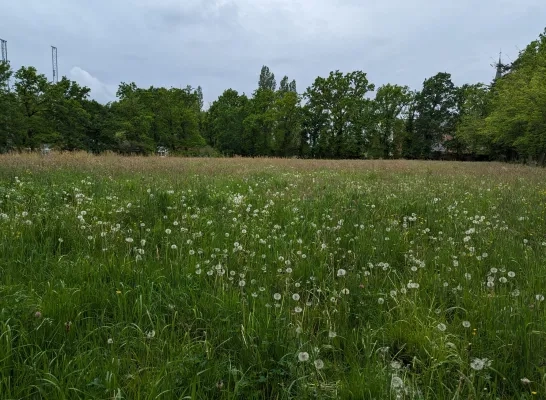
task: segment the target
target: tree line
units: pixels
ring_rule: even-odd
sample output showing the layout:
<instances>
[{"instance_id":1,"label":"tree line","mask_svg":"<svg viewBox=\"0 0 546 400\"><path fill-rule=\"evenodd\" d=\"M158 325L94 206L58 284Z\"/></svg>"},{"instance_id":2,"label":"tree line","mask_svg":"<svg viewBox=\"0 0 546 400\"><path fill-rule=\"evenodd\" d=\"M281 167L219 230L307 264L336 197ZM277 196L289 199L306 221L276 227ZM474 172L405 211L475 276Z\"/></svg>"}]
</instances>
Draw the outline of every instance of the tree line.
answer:
<instances>
[{"instance_id":1,"label":"tree line","mask_svg":"<svg viewBox=\"0 0 546 400\"><path fill-rule=\"evenodd\" d=\"M108 150L124 154L153 154L160 146L177 154L211 156L266 156L316 158L395 158L424 159L437 158L498 160L546 163L546 30L521 52L513 63L499 66L498 77L490 83L455 85L449 73L441 72L425 80L419 90L396 84L386 84L376 88L363 71L347 72L333 71L326 77L318 77L304 92L298 92L296 82L284 76L278 85L273 72L266 66L262 67L257 88L250 96L229 88L204 110L202 88L139 88L133 83L120 83L114 103L102 104L90 99L90 89L64 77L57 83L50 82L33 67L23 67L13 73L8 63L0 63L0 152L40 149L44 144L60 150L83 150L100 153Z\"/></svg>"}]
</instances>

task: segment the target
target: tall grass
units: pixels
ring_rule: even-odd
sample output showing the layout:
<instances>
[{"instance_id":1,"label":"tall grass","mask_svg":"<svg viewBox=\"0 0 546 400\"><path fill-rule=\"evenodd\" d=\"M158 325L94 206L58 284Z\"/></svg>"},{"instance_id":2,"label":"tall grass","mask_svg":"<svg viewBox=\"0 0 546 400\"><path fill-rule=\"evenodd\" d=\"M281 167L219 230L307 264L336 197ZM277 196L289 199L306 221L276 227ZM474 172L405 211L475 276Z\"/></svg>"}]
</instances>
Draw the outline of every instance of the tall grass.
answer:
<instances>
[{"instance_id":1,"label":"tall grass","mask_svg":"<svg viewBox=\"0 0 546 400\"><path fill-rule=\"evenodd\" d=\"M59 154L50 156L0 156L0 399L291 399L514 399L546 398L546 345L545 284L546 250L546 174L543 170L498 164L388 161L315 161L268 159L177 159L101 157Z\"/></svg>"}]
</instances>

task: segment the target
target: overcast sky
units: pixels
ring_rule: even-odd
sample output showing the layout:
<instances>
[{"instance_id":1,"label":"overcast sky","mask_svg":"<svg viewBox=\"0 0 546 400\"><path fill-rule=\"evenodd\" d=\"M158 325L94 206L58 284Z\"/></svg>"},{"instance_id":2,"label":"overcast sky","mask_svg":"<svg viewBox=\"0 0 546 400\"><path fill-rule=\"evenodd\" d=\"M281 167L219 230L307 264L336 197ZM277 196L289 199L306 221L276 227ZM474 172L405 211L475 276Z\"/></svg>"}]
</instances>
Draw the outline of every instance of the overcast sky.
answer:
<instances>
[{"instance_id":1,"label":"overcast sky","mask_svg":"<svg viewBox=\"0 0 546 400\"><path fill-rule=\"evenodd\" d=\"M300 93L318 76L327 76L329 71L338 69L344 72L359 70L366 72L370 81L378 85L386 83L405 84L418 89L423 80L439 72L450 72L456 84L490 81L494 75L491 65L501 49L507 61L516 58L518 51L543 32L546 25L546 0L207 0L6 0L1 12L0 37L8 41L8 55L14 70L23 65L32 65L51 78L51 45L57 46L60 74L92 88L92 97L102 102L114 100L117 87L121 81L136 82L139 87L202 85L206 102L213 102L227 87L251 94L256 87L261 65L268 65L279 82L283 75L296 79Z\"/></svg>"}]
</instances>

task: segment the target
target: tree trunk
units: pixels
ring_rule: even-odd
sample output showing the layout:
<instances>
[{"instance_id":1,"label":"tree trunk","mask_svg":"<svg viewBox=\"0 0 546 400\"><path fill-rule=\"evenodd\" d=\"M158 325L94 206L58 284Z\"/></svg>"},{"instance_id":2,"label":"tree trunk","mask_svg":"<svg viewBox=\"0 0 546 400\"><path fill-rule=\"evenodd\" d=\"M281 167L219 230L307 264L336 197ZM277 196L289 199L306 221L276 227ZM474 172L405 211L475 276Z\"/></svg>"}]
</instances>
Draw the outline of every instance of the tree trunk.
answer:
<instances>
[{"instance_id":1,"label":"tree trunk","mask_svg":"<svg viewBox=\"0 0 546 400\"><path fill-rule=\"evenodd\" d=\"M538 165L542 167L545 167L546 165L546 151L543 151L540 155L538 159Z\"/></svg>"}]
</instances>

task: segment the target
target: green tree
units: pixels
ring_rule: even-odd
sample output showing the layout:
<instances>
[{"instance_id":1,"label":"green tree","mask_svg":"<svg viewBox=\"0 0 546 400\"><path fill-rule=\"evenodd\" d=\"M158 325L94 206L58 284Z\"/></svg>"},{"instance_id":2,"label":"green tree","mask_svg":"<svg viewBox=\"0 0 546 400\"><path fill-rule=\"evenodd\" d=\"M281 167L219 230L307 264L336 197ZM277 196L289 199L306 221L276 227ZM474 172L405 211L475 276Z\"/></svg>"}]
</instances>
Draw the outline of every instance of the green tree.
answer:
<instances>
[{"instance_id":1,"label":"green tree","mask_svg":"<svg viewBox=\"0 0 546 400\"><path fill-rule=\"evenodd\" d=\"M520 54L509 72L495 83L492 96L491 113L485 120L485 134L489 136L494 145L500 147L503 151L505 158L513 158L515 153L526 159L536 161L541 165L546 165L546 30L538 39L529 44Z\"/></svg>"},{"instance_id":2,"label":"green tree","mask_svg":"<svg viewBox=\"0 0 546 400\"><path fill-rule=\"evenodd\" d=\"M242 154L248 156L269 156L273 154L273 148L274 132L276 124L276 117L275 104L276 94L273 90L266 88L258 88L249 103L249 113L243 123L244 127L242 149Z\"/></svg>"},{"instance_id":3,"label":"green tree","mask_svg":"<svg viewBox=\"0 0 546 400\"><path fill-rule=\"evenodd\" d=\"M407 108L411 99L409 88L405 86L387 84L378 88L373 104L374 114L374 132L373 143L370 150L373 155L379 157L384 158L399 157L401 153L401 148L404 131L404 119Z\"/></svg>"},{"instance_id":4,"label":"green tree","mask_svg":"<svg viewBox=\"0 0 546 400\"><path fill-rule=\"evenodd\" d=\"M455 140L459 147L459 151L465 150L469 153L481 156L490 155L494 153L491 137L487 133L485 126L485 119L490 112L491 94L490 88L483 84L465 84L460 89L459 119L456 130Z\"/></svg>"},{"instance_id":5,"label":"green tree","mask_svg":"<svg viewBox=\"0 0 546 400\"><path fill-rule=\"evenodd\" d=\"M88 114L87 125L85 130L86 134L85 143L86 141L86 148L93 153L100 153L105 151L114 149L116 145L114 138L115 131L112 129L113 125L112 121L114 117L111 111L111 104L104 105L94 100L85 100L83 103L83 107Z\"/></svg>"},{"instance_id":6,"label":"green tree","mask_svg":"<svg viewBox=\"0 0 546 400\"><path fill-rule=\"evenodd\" d=\"M304 95L307 100L307 117L311 119L316 126L310 126L308 121L306 128L310 134L314 148L313 153L319 157L348 158L356 158L361 157L365 154L371 122L372 111L371 102L366 96L368 92L374 90L374 85L370 84L365 73L361 71L357 71L344 74L339 71L330 72L329 78L318 77Z\"/></svg>"},{"instance_id":7,"label":"green tree","mask_svg":"<svg viewBox=\"0 0 546 400\"><path fill-rule=\"evenodd\" d=\"M176 152L186 153L206 145L205 139L201 135L202 124L201 120L202 94L199 89L195 90L190 86L183 89L173 88L169 89L151 87L147 89L138 88L134 83L128 84L122 82L117 93L119 100L111 105L111 111L114 115L109 128L113 131L120 152L147 153L153 152L158 145L165 146Z\"/></svg>"},{"instance_id":8,"label":"green tree","mask_svg":"<svg viewBox=\"0 0 546 400\"><path fill-rule=\"evenodd\" d=\"M294 80L293 80L289 83L288 87L288 91L295 93L297 93L296 81Z\"/></svg>"},{"instance_id":9,"label":"green tree","mask_svg":"<svg viewBox=\"0 0 546 400\"><path fill-rule=\"evenodd\" d=\"M86 130L89 124L89 115L83 106L83 103L87 98L90 92L89 88L80 86L75 82L63 77L58 83L50 84L45 94L46 114L51 134L55 139L50 143L66 150L80 150L88 148L88 144L86 139Z\"/></svg>"},{"instance_id":10,"label":"green tree","mask_svg":"<svg viewBox=\"0 0 546 400\"><path fill-rule=\"evenodd\" d=\"M135 83L126 83L122 82L119 86L116 94L119 100L111 105L111 109L114 114L114 118L112 118L110 128L114 133L114 139L116 143L116 150L125 153L149 153L154 151L155 143L151 135L151 130L153 119L153 115L140 100L140 93Z\"/></svg>"},{"instance_id":11,"label":"green tree","mask_svg":"<svg viewBox=\"0 0 546 400\"><path fill-rule=\"evenodd\" d=\"M18 134L20 131L21 116L18 110L16 93L10 90L9 83L13 73L10 67L9 63L0 62L0 153L12 150L16 148L20 145L20 138Z\"/></svg>"},{"instance_id":12,"label":"green tree","mask_svg":"<svg viewBox=\"0 0 546 400\"><path fill-rule=\"evenodd\" d=\"M20 122L20 130L17 135L20 140L18 141L22 147L28 147L32 149L38 148L41 143L50 143L58 141L58 136L52 131L46 114L48 109L48 98L47 93L50 85L45 75L39 74L34 67L22 67L15 73L15 90L20 108L21 121Z\"/></svg>"},{"instance_id":13,"label":"green tree","mask_svg":"<svg viewBox=\"0 0 546 400\"><path fill-rule=\"evenodd\" d=\"M245 94L239 95L238 92L232 89L228 89L215 101L211 105L207 113L205 125L205 134L208 144L212 146L224 154L229 155L243 155L243 135L244 127L243 122L248 117L249 100Z\"/></svg>"},{"instance_id":14,"label":"green tree","mask_svg":"<svg viewBox=\"0 0 546 400\"><path fill-rule=\"evenodd\" d=\"M276 83L275 76L270 70L267 66L264 65L261 70L259 79L258 88L261 89L266 89L271 91L275 91L276 87Z\"/></svg>"},{"instance_id":15,"label":"green tree","mask_svg":"<svg viewBox=\"0 0 546 400\"><path fill-rule=\"evenodd\" d=\"M283 157L293 156L299 154L301 135L301 126L302 114L300 104L300 99L297 93L290 91L278 92L275 102L275 120L273 150L275 155Z\"/></svg>"},{"instance_id":16,"label":"green tree","mask_svg":"<svg viewBox=\"0 0 546 400\"><path fill-rule=\"evenodd\" d=\"M410 135L407 142L408 146L405 151L405 155L411 158L427 158L431 157L435 147L442 146L455 132L457 117L456 111L457 99L457 89L451 80L451 75L448 73L439 73L434 76L425 80L421 91L416 94L414 107L415 117L413 124L414 128Z\"/></svg>"},{"instance_id":17,"label":"green tree","mask_svg":"<svg viewBox=\"0 0 546 400\"><path fill-rule=\"evenodd\" d=\"M284 76L281 81L279 87L278 91L282 93L285 93L289 91L290 89L289 85L289 80L288 76Z\"/></svg>"}]
</instances>

